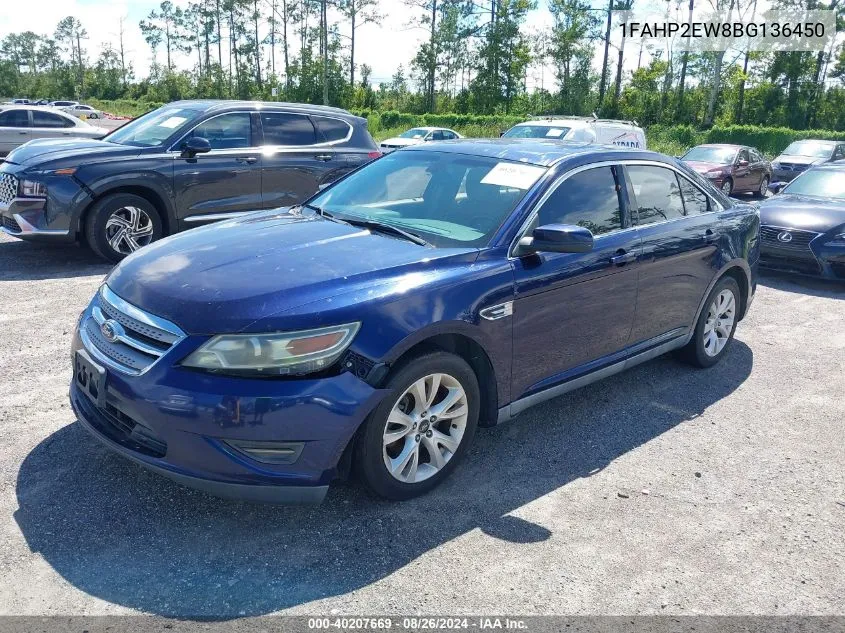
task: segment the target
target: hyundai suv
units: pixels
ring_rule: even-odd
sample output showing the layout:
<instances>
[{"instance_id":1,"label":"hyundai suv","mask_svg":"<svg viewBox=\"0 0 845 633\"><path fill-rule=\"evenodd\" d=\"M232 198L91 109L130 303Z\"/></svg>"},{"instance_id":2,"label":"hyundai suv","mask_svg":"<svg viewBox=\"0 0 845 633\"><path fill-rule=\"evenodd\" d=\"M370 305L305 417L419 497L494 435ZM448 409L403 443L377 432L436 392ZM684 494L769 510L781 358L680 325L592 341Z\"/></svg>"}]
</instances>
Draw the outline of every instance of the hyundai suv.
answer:
<instances>
[{"instance_id":1,"label":"hyundai suv","mask_svg":"<svg viewBox=\"0 0 845 633\"><path fill-rule=\"evenodd\" d=\"M12 151L0 167L0 225L6 233L22 239L52 241L85 241L97 255L115 262L164 235L258 209L292 205L301 202L332 181L381 154L366 128L366 120L336 108L295 104L219 101L182 101L164 106L128 123L100 140L49 139L32 141Z\"/></svg>"},{"instance_id":2,"label":"hyundai suv","mask_svg":"<svg viewBox=\"0 0 845 633\"><path fill-rule=\"evenodd\" d=\"M74 373L69 396L80 423L107 447L157 472L213 493L265 501L319 501L334 478L353 469L377 495L399 500L426 492L443 480L466 454L477 427L499 424L533 405L672 350L701 368L726 359L736 327L752 302L759 249L757 208L731 200L676 160L651 152L567 142L505 140L424 143L381 157L294 208L265 211L170 237L125 259L113 270L80 318L72 346Z\"/></svg>"}]
</instances>

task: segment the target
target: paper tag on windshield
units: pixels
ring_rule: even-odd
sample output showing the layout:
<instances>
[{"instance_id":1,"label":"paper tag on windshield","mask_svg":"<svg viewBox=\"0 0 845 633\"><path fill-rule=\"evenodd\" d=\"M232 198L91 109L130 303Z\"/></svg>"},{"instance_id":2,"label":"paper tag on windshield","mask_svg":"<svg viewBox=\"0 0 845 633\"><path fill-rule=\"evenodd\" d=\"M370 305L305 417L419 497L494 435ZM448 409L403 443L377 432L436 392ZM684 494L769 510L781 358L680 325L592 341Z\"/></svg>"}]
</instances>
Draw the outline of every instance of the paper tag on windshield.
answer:
<instances>
[{"instance_id":1,"label":"paper tag on windshield","mask_svg":"<svg viewBox=\"0 0 845 633\"><path fill-rule=\"evenodd\" d=\"M563 134L564 130L559 128L550 128L547 132L545 136L548 137L559 137Z\"/></svg>"},{"instance_id":2,"label":"paper tag on windshield","mask_svg":"<svg viewBox=\"0 0 845 633\"><path fill-rule=\"evenodd\" d=\"M186 121L188 119L185 117L173 116L160 123L160 127L168 128L172 129L177 127Z\"/></svg>"},{"instance_id":3,"label":"paper tag on windshield","mask_svg":"<svg viewBox=\"0 0 845 633\"><path fill-rule=\"evenodd\" d=\"M529 189L547 169L533 165L505 162L500 162L493 168L482 178L481 183L521 189Z\"/></svg>"}]
</instances>

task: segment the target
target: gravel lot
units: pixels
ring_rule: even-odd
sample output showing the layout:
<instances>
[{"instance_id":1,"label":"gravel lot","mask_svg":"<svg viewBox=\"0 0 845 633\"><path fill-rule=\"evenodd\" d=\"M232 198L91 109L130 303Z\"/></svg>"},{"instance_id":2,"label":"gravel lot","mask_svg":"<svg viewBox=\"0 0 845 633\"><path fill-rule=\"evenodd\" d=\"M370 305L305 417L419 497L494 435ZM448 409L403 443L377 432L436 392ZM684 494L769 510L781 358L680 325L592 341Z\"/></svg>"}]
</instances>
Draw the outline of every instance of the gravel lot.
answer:
<instances>
[{"instance_id":1,"label":"gravel lot","mask_svg":"<svg viewBox=\"0 0 845 633\"><path fill-rule=\"evenodd\" d=\"M142 612L182 617L256 615L275 612L388 614L845 614L845 287L767 276L726 360L711 371L694 370L665 357L530 410L505 427L480 431L468 460L444 486L426 497L402 504L373 501L351 483L335 487L322 506L310 508L253 506L220 500L180 487L101 449L75 422L65 395L71 377L68 350L74 321L109 269L82 249L41 247L0 236L0 385L0 614L107 614Z\"/></svg>"}]
</instances>

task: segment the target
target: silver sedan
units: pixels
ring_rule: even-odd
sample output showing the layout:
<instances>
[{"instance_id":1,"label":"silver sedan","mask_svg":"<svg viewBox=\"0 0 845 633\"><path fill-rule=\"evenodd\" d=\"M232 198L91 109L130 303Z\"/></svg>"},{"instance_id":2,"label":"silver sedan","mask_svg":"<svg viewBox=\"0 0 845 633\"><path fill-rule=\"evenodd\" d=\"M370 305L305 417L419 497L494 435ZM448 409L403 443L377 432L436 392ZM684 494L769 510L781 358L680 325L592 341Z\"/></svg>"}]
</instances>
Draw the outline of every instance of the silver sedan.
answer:
<instances>
[{"instance_id":1,"label":"silver sedan","mask_svg":"<svg viewBox=\"0 0 845 633\"><path fill-rule=\"evenodd\" d=\"M78 138L99 139L109 133L108 129L93 126L76 117L54 108L25 105L0 106L0 156L4 156L17 147L33 139L74 137Z\"/></svg>"}]
</instances>

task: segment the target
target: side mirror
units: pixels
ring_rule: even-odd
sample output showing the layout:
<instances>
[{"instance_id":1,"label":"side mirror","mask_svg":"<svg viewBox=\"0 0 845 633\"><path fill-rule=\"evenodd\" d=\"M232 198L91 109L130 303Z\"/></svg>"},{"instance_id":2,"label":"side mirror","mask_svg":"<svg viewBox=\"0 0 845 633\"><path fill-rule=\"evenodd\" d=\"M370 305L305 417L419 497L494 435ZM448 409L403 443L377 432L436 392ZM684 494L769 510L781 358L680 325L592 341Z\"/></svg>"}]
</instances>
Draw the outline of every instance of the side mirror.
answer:
<instances>
[{"instance_id":1,"label":"side mirror","mask_svg":"<svg viewBox=\"0 0 845 633\"><path fill-rule=\"evenodd\" d=\"M746 167L749 165L749 161L747 160L740 160L737 164L738 167Z\"/></svg>"},{"instance_id":2,"label":"side mirror","mask_svg":"<svg viewBox=\"0 0 845 633\"><path fill-rule=\"evenodd\" d=\"M777 194L781 192L787 183L783 182L773 182L768 185L768 190L774 194Z\"/></svg>"},{"instance_id":3,"label":"side mirror","mask_svg":"<svg viewBox=\"0 0 845 633\"><path fill-rule=\"evenodd\" d=\"M594 239L593 235L589 229L576 225L550 224L535 228L530 237L526 236L520 239L517 246L516 255L521 256L537 252L582 253L592 251Z\"/></svg>"},{"instance_id":4,"label":"side mirror","mask_svg":"<svg viewBox=\"0 0 845 633\"><path fill-rule=\"evenodd\" d=\"M182 157L188 158L192 158L196 155L202 153L208 153L211 149L210 142L205 137L191 137L181 144Z\"/></svg>"},{"instance_id":5,"label":"side mirror","mask_svg":"<svg viewBox=\"0 0 845 633\"><path fill-rule=\"evenodd\" d=\"M503 137L505 135L505 131L500 131L499 133L499 137Z\"/></svg>"}]
</instances>

